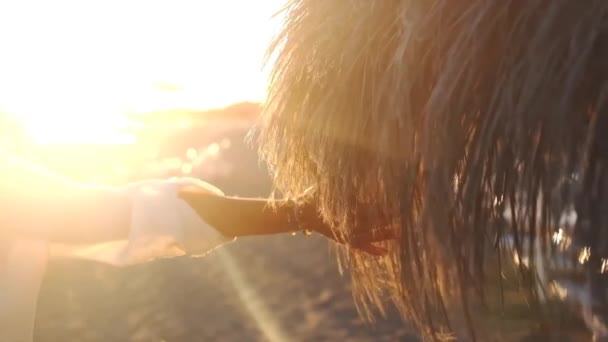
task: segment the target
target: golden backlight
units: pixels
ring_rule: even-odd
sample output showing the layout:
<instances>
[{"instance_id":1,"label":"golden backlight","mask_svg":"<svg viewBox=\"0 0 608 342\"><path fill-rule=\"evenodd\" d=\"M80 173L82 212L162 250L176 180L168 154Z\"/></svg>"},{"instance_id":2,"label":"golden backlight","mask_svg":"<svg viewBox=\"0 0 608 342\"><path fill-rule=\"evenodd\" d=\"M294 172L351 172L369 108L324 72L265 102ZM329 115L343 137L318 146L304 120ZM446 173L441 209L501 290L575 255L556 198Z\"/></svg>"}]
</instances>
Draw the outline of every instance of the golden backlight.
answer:
<instances>
[{"instance_id":1,"label":"golden backlight","mask_svg":"<svg viewBox=\"0 0 608 342\"><path fill-rule=\"evenodd\" d=\"M202 109L222 107L239 101L262 101L265 95L266 76L261 67L266 48L278 24L271 16L282 6L282 0L260 1L238 0L206 1L103 0L99 1L63 0L28 1L24 0L7 0L0 3L0 110L19 119L34 142L41 144L130 144L135 141L128 133L128 114L167 109Z\"/></svg>"}]
</instances>

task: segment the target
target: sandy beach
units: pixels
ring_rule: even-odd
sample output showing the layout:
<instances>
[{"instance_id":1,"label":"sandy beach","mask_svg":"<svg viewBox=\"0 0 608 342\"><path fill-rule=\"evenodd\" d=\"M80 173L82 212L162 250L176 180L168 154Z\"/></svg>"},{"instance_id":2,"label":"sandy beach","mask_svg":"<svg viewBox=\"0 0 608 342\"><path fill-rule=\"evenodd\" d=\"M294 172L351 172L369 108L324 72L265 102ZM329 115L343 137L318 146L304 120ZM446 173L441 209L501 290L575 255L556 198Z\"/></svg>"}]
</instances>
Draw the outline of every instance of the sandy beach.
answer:
<instances>
[{"instance_id":1,"label":"sandy beach","mask_svg":"<svg viewBox=\"0 0 608 342\"><path fill-rule=\"evenodd\" d=\"M316 237L308 238L299 236L242 239L201 259L179 258L123 269L117 269L88 262L70 261L55 262L51 265L41 294L36 329L36 341L324 341L417 341L397 318L378 321L376 326L366 325L358 316L351 297L348 278L338 274L334 256L330 252L326 241Z\"/></svg>"}]
</instances>

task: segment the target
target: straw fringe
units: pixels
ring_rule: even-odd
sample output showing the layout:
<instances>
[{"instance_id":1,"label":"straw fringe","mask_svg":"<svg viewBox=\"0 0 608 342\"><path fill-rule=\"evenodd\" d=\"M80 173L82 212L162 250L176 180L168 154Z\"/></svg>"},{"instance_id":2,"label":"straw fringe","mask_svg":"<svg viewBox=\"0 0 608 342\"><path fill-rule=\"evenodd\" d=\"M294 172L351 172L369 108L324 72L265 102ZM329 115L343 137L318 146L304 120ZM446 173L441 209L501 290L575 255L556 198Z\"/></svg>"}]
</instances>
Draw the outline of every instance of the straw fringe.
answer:
<instances>
[{"instance_id":1,"label":"straw fringe","mask_svg":"<svg viewBox=\"0 0 608 342\"><path fill-rule=\"evenodd\" d=\"M315 185L323 217L344 237L352 233L360 212L377 217L379 222L392 222L400 231L400 240L389 244L391 255L376 260L349 250L344 255L352 271L357 302L362 313L372 320L375 307L381 311L388 296L406 317L432 336L450 324L443 305L451 299L461 299L466 315L472 292L483 295L487 260L500 253L497 241L503 234L547 236L556 218L551 209L572 199L552 193L560 179L577 171L583 175L603 158L586 163L593 118L608 116L606 97L608 93L608 1L533 0L521 1L444 0L290 0L285 9L287 22L269 51L278 56L273 71L265 113L257 129L261 155L271 166L277 190L290 198ZM502 212L510 205L521 209L508 228L501 225Z\"/></svg>"}]
</instances>

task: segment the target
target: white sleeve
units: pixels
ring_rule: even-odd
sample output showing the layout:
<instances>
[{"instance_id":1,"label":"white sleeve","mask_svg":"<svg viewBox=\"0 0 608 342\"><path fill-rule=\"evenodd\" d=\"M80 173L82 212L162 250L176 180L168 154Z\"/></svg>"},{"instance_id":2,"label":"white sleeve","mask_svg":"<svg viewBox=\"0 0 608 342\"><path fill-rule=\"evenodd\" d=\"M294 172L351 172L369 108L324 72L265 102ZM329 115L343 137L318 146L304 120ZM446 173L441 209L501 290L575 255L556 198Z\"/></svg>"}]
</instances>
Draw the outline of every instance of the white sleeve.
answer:
<instances>
[{"instance_id":1,"label":"white sleeve","mask_svg":"<svg viewBox=\"0 0 608 342\"><path fill-rule=\"evenodd\" d=\"M127 240L84 246L54 246L53 254L89 259L118 266L124 266L146 262L156 259L186 255L201 256L222 245L235 239L224 236L214 228L202 220L192 208L183 200L178 197L178 190L181 185L194 184L205 187L212 192L220 192L206 183L190 178L146 181L130 185L126 190L132 204L130 233Z\"/></svg>"},{"instance_id":2,"label":"white sleeve","mask_svg":"<svg viewBox=\"0 0 608 342\"><path fill-rule=\"evenodd\" d=\"M46 243L38 241L16 240L8 241L1 241L0 258L0 341L6 341L27 342L32 341L37 299L40 287L46 268L48 260L48 247Z\"/></svg>"},{"instance_id":3,"label":"white sleeve","mask_svg":"<svg viewBox=\"0 0 608 342\"><path fill-rule=\"evenodd\" d=\"M27 240L0 241L0 341L32 342L38 294L49 258L49 248L59 256L84 258L118 266L122 266L150 261L159 258L186 255L201 256L215 248L231 240L203 221L189 205L177 196L179 185L194 184L208 188L211 192L220 192L207 184L193 179L178 179L176 180L157 180L138 183L131 185L125 189L125 195L130 197L132 206L130 234L126 240L86 246L49 246L46 242Z\"/></svg>"}]
</instances>

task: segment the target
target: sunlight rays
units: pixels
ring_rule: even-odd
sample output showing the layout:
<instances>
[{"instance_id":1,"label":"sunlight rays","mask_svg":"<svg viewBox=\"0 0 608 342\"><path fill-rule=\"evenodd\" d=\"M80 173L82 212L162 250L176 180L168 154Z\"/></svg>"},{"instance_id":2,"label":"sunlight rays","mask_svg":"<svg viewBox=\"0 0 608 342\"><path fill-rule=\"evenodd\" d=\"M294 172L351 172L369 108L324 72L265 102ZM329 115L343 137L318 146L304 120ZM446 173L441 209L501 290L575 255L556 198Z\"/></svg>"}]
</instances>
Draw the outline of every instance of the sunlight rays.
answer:
<instances>
[{"instance_id":1,"label":"sunlight rays","mask_svg":"<svg viewBox=\"0 0 608 342\"><path fill-rule=\"evenodd\" d=\"M263 299L259 297L255 290L251 286L244 276L240 268L235 262L233 258L227 250L220 249L215 252L218 253L224 267L243 305L254 320L269 342L281 342L290 340L284 332L277 321L266 307Z\"/></svg>"}]
</instances>

